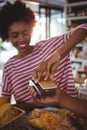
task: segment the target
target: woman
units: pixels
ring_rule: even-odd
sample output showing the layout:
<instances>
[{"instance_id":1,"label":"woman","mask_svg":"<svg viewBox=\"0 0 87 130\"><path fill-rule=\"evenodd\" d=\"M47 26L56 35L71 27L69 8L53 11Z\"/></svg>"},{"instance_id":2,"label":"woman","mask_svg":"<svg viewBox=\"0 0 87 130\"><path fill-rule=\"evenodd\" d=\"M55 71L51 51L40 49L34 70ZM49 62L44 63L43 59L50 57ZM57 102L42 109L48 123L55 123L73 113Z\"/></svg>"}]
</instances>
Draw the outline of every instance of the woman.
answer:
<instances>
[{"instance_id":1,"label":"woman","mask_svg":"<svg viewBox=\"0 0 87 130\"><path fill-rule=\"evenodd\" d=\"M14 4L8 3L5 4L0 11L0 37L1 37L3 41L7 40L11 42L14 47L18 50L18 54L14 56L7 61L4 66L3 74L3 78L2 95L7 97L10 101L13 94L16 101L16 104L20 106L21 108L28 109L30 108L30 102L33 102L33 99L29 90L29 82L32 78L33 70L39 66L42 62L46 60L54 54L56 50L66 43L69 38L74 34L75 30L68 32L65 34L44 40L39 42L35 45L34 46L30 46L30 44L32 33L35 23L35 15L33 11L29 8L26 7L25 4L20 1L15 1ZM63 91L74 97L76 96L76 94L72 72L71 64L68 53L61 61L59 67L56 72L54 78L54 82L59 86L60 86ZM77 28L76 30L81 30L82 32L87 29L87 26L83 25L82 26ZM65 87L65 83L66 85L68 87ZM38 106L38 104L35 105Z\"/></svg>"}]
</instances>

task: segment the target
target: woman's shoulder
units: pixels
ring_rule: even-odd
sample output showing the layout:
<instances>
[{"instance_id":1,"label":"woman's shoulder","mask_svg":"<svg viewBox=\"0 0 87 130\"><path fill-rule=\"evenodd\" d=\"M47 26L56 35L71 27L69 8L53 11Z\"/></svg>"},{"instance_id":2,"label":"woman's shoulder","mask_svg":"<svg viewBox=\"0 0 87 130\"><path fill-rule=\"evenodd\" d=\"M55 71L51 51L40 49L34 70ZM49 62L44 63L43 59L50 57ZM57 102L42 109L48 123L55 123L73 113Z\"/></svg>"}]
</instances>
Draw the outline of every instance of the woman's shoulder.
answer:
<instances>
[{"instance_id":1,"label":"woman's shoulder","mask_svg":"<svg viewBox=\"0 0 87 130\"><path fill-rule=\"evenodd\" d=\"M14 56L10 58L9 58L5 64L4 63L4 67L10 66L14 60Z\"/></svg>"},{"instance_id":2,"label":"woman's shoulder","mask_svg":"<svg viewBox=\"0 0 87 130\"><path fill-rule=\"evenodd\" d=\"M35 47L38 47L43 46L48 43L49 43L50 45L51 41L55 41L54 42L59 39L63 37L64 33L63 35L57 36L49 37L43 40L40 40L36 45L35 43Z\"/></svg>"}]
</instances>

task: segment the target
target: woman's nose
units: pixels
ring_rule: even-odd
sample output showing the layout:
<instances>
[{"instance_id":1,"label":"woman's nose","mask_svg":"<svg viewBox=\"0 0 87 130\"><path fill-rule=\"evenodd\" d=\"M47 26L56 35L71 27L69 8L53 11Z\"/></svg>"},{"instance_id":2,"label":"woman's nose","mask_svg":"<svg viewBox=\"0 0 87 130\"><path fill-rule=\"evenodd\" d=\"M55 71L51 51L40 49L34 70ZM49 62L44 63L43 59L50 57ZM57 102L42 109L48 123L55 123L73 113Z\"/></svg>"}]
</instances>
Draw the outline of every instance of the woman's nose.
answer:
<instances>
[{"instance_id":1,"label":"woman's nose","mask_svg":"<svg viewBox=\"0 0 87 130\"><path fill-rule=\"evenodd\" d=\"M24 41L24 37L21 33L19 36L19 41Z\"/></svg>"}]
</instances>

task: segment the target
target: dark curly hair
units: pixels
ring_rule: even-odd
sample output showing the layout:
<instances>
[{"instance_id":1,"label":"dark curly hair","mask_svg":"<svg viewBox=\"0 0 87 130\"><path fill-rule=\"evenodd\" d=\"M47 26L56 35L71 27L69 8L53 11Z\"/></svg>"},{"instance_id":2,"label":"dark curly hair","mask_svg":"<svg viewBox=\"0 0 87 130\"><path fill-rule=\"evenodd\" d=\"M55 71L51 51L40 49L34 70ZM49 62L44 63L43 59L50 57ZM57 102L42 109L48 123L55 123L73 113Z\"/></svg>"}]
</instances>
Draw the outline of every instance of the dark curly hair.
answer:
<instances>
[{"instance_id":1,"label":"dark curly hair","mask_svg":"<svg viewBox=\"0 0 87 130\"><path fill-rule=\"evenodd\" d=\"M23 21L30 24L30 23L34 23L35 21L35 16L34 11L33 11L29 8L26 7L24 3L23 3L19 0L18 0L13 4L12 4L9 2L8 2L1 8L0 13L0 37L1 37L3 41L8 40L8 30L10 25L17 21ZM33 26L35 24L32 24L32 28Z\"/></svg>"}]
</instances>

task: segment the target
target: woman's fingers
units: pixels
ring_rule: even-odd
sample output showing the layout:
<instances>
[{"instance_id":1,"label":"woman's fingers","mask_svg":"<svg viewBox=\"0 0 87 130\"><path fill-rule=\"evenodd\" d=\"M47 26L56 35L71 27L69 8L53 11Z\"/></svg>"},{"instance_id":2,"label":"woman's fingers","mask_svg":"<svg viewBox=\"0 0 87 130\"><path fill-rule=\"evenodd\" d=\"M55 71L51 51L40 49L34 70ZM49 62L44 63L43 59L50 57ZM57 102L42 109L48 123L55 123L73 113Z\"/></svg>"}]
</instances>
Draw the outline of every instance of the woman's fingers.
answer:
<instances>
[{"instance_id":1,"label":"woman's fingers","mask_svg":"<svg viewBox=\"0 0 87 130\"><path fill-rule=\"evenodd\" d=\"M34 99L37 97L37 93L33 87L29 86L28 88L30 92L30 93Z\"/></svg>"},{"instance_id":2,"label":"woman's fingers","mask_svg":"<svg viewBox=\"0 0 87 130\"><path fill-rule=\"evenodd\" d=\"M47 68L45 63L42 63L41 65L34 70L33 75L35 82L39 82L43 76L44 80L45 78L45 77L47 74Z\"/></svg>"},{"instance_id":3,"label":"woman's fingers","mask_svg":"<svg viewBox=\"0 0 87 130\"><path fill-rule=\"evenodd\" d=\"M45 61L41 64L40 65L40 66L35 69L33 75L35 82L36 82L40 81L43 76L45 81L46 80L49 78L53 79L53 76L57 68L59 62L61 58L60 59L60 55L57 51L54 55L47 60Z\"/></svg>"}]
</instances>

